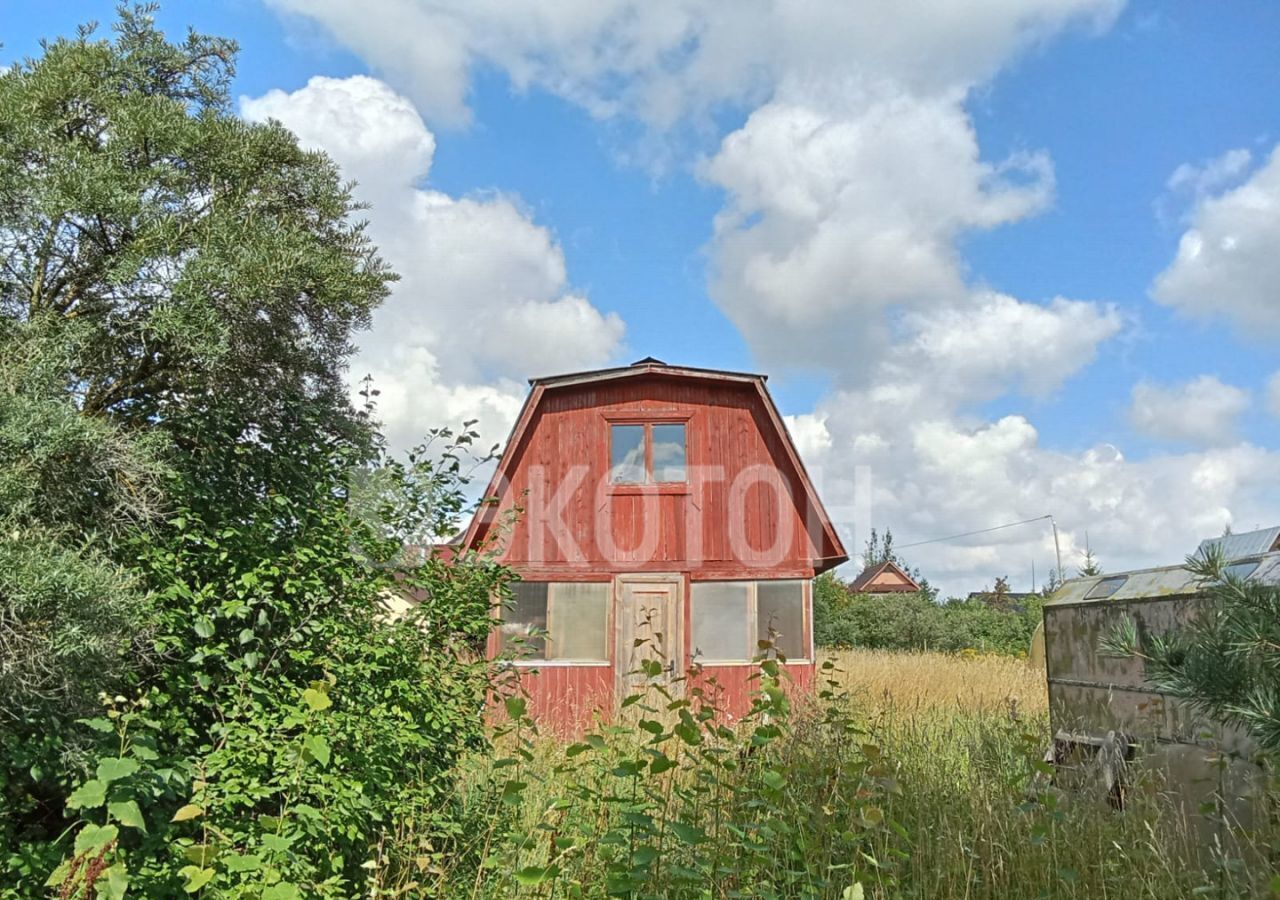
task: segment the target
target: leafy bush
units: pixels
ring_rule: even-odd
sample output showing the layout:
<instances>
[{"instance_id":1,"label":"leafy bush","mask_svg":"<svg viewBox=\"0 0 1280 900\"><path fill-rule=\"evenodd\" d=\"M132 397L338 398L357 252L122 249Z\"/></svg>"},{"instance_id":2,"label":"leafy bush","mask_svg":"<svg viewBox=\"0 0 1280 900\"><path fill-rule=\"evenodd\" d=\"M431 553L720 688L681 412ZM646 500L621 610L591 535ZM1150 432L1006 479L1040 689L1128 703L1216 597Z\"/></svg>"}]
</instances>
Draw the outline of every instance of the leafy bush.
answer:
<instances>
[{"instance_id":1,"label":"leafy bush","mask_svg":"<svg viewBox=\"0 0 1280 900\"><path fill-rule=\"evenodd\" d=\"M488 665L476 650L491 626L490 603L508 574L484 558L465 555L452 563L405 556L406 536L427 544L459 516L474 433L442 430L405 462L388 458L370 416L352 410L344 380L353 339L394 279L369 241L336 166L276 124L247 124L233 113L228 87L236 49L231 41L194 34L170 43L143 7L123 8L111 41L80 35L47 43L42 54L0 74L0 454L0 895L36 896L49 876L63 896L176 896L183 892L270 897L358 894L378 870L407 864L379 847L386 836L415 822L414 860L438 858L458 831L450 800L454 761L482 740ZM411 596L417 607L398 617L387 600Z\"/></svg>"},{"instance_id":2,"label":"leafy bush","mask_svg":"<svg viewBox=\"0 0 1280 900\"><path fill-rule=\"evenodd\" d=\"M1041 618L1043 597L1023 598L1019 606L995 607L979 600L951 600L941 605L923 594L852 594L840 580L828 572L814 581L814 634L817 645L823 647L899 650L934 650L956 652L968 649L1014 655L1025 654L1032 635Z\"/></svg>"}]
</instances>

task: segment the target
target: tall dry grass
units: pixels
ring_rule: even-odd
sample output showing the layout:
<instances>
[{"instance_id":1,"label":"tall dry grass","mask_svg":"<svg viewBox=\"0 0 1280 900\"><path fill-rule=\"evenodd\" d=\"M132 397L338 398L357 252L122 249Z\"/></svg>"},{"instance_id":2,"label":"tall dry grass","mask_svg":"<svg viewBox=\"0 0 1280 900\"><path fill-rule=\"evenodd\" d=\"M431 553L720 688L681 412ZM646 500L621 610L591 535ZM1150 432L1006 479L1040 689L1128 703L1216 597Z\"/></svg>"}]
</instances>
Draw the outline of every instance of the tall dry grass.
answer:
<instances>
[{"instance_id":1,"label":"tall dry grass","mask_svg":"<svg viewBox=\"0 0 1280 900\"><path fill-rule=\"evenodd\" d=\"M514 771L481 756L470 760L459 799L473 823L456 856L417 883L417 890L457 897L538 896L606 896L605 871L619 851L595 840L641 818L662 833L665 820L698 823L697 811L673 801L673 789L718 779L714 790L730 799L713 809L737 809L744 817L738 824L701 820L713 843L700 848L711 855L714 876L696 884L650 881L640 894L657 897L790 896L997 900L1004 898L1071 898L1075 900L1258 896L1273 874L1266 855L1277 833L1268 827L1251 836L1251 854L1216 853L1152 791L1136 792L1127 810L1112 809L1103 796L1061 790L1036 777L1050 736L1043 674L1018 659L854 650L829 655L838 667L825 676L836 683L850 729L834 728L820 701L781 724L779 738L756 754L739 744L738 765L699 766L696 754L649 786L651 800L640 815L627 797L638 785L613 768L659 748L677 757L678 742L621 726L603 731L609 747L570 759L573 751L550 737L535 741ZM655 867L692 849L672 839L655 839ZM517 875L521 866L543 867L555 856L557 876L534 883ZM782 891L760 860L776 853L778 866L797 873ZM752 832L750 857L734 834L738 825L748 830L768 816L766 832ZM771 767L782 775L780 788L763 789L757 776ZM513 774L527 784L517 802L503 793ZM754 876L737 867L745 858L756 860Z\"/></svg>"},{"instance_id":2,"label":"tall dry grass","mask_svg":"<svg viewBox=\"0 0 1280 900\"><path fill-rule=\"evenodd\" d=\"M1030 666L1025 660L997 655L902 652L852 649L821 652L821 658L835 661L839 671L838 681L841 688L849 693L854 702L875 713L891 708L898 710L950 710L969 713L1013 708L1017 713L1032 716L1043 714L1047 709L1047 692L1044 671Z\"/></svg>"}]
</instances>

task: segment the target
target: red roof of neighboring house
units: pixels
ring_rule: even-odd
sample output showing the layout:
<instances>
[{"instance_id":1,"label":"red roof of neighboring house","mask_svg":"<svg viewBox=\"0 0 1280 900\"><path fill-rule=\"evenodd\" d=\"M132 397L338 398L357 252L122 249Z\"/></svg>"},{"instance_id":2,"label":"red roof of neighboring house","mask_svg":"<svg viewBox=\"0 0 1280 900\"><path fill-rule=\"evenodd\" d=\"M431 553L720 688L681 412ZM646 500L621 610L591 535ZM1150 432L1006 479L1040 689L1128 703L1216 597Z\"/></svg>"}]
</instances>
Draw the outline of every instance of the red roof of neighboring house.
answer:
<instances>
[{"instance_id":1,"label":"red roof of neighboring house","mask_svg":"<svg viewBox=\"0 0 1280 900\"><path fill-rule=\"evenodd\" d=\"M850 584L848 589L854 593L915 593L921 590L920 585L900 566L892 561L886 561L867 568Z\"/></svg>"}]
</instances>

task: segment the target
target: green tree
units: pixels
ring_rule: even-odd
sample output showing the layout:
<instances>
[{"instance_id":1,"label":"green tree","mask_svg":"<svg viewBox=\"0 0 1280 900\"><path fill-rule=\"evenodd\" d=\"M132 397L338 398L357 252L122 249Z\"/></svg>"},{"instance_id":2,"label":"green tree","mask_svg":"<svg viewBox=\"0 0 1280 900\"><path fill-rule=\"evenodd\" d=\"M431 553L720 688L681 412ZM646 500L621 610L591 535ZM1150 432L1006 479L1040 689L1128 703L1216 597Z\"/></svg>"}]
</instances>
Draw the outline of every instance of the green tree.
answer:
<instances>
[{"instance_id":1,"label":"green tree","mask_svg":"<svg viewBox=\"0 0 1280 900\"><path fill-rule=\"evenodd\" d=\"M1092 577L1100 575L1104 573L1091 548L1086 543L1086 550L1082 564L1078 570L1079 577Z\"/></svg>"},{"instance_id":2,"label":"green tree","mask_svg":"<svg viewBox=\"0 0 1280 900\"><path fill-rule=\"evenodd\" d=\"M134 430L162 428L184 452L207 441L207 411L214 405L246 432L301 402L347 413L343 375L353 331L365 327L393 277L352 215L359 210L333 163L322 154L302 150L293 135L278 124L248 124L233 113L229 91L236 47L232 41L194 34L175 44L154 27L150 6L121 9L114 41L96 39L87 27L75 38L47 42L42 57L14 65L0 79L0 314L78 348L64 360L62 387L82 411Z\"/></svg>"},{"instance_id":3,"label":"green tree","mask_svg":"<svg viewBox=\"0 0 1280 900\"><path fill-rule=\"evenodd\" d=\"M27 708L0 720L0 887L35 896L58 859L64 894L173 896L201 890L280 897L359 894L381 841L411 819L426 843L410 850L419 860L443 852L450 835L450 778L458 753L481 739L488 667L476 650L491 625L490 604L508 575L486 558L406 560L403 536L436 534L461 514L472 433L440 430L407 462L388 457L369 415L352 410L343 380L352 342L393 279L355 218L358 210L331 160L301 149L285 128L243 123L230 109L233 43L195 34L170 43L143 7L122 9L111 41L84 30L0 75L0 496L0 653L7 714L10 684L24 686ZM109 689L105 716L85 715L96 689ZM396 616L386 600L412 598L414 609ZM59 707L57 719L36 715L35 703Z\"/></svg>"},{"instance_id":4,"label":"green tree","mask_svg":"<svg viewBox=\"0 0 1280 900\"><path fill-rule=\"evenodd\" d=\"M1280 586L1243 578L1219 552L1188 557L1185 567L1205 583L1198 612L1190 623L1164 634L1141 634L1133 620L1126 617L1117 629L1103 640L1104 651L1121 656L1136 656L1144 660L1146 678L1157 691L1182 699L1212 718L1244 727L1265 750L1280 751L1280 619Z\"/></svg>"}]
</instances>

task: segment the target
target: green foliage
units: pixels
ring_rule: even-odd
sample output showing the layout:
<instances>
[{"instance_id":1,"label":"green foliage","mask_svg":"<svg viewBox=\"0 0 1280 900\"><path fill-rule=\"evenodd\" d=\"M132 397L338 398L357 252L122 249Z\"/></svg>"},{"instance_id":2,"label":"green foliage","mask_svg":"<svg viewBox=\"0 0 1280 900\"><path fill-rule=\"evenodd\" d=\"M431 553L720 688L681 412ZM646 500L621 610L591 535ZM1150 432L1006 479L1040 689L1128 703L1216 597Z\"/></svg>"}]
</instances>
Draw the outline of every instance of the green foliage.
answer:
<instances>
[{"instance_id":1,"label":"green foliage","mask_svg":"<svg viewBox=\"0 0 1280 900\"><path fill-rule=\"evenodd\" d=\"M509 576L485 558L466 555L451 564L402 552L407 534L429 543L461 514L475 434L439 429L406 462L388 457L367 411L353 412L342 380L354 330L364 326L392 279L352 215L357 210L334 165L277 125L249 125L233 115L228 92L234 45L198 34L169 43L143 9L123 9L112 42L85 31L0 75L0 479L0 871L0 895L38 896L50 876L63 896L352 896L380 871L406 865L405 858L379 850L385 836L410 827L431 846L414 846L414 859L442 854L458 834L450 784L457 755L481 742L489 666L476 651L491 626L490 603Z\"/></svg>"},{"instance_id":2,"label":"green foliage","mask_svg":"<svg viewBox=\"0 0 1280 900\"><path fill-rule=\"evenodd\" d=\"M720 896L795 897L830 895L832 885L852 886L878 863L869 853L873 833L894 826L883 810L885 798L896 790L888 761L862 735L832 677L820 693L821 708L800 715L793 707L792 686L779 660L760 658L751 710L731 726L719 704L720 686L696 667L669 685L658 682L623 700L623 718L557 751L548 768L535 766L536 728L519 696L507 701L512 754L494 764L501 777L497 803L517 809L533 801L546 813L515 820L485 865L506 878L493 879L485 891L512 895L530 888L562 892L570 896L705 896L710 884ZM664 663L654 658L652 670L662 672ZM843 825L828 827L837 814Z\"/></svg>"},{"instance_id":3,"label":"green foliage","mask_svg":"<svg viewBox=\"0 0 1280 900\"><path fill-rule=\"evenodd\" d=\"M1157 691L1180 698L1214 719L1244 727L1267 752L1280 750L1280 636L1280 586L1240 578L1219 551L1187 557L1186 568L1203 581L1203 597L1192 620L1176 630L1162 634L1142 633L1128 616L1102 643L1102 650L1117 655L1143 658L1146 678Z\"/></svg>"},{"instance_id":4,"label":"green foliage","mask_svg":"<svg viewBox=\"0 0 1280 900\"><path fill-rule=\"evenodd\" d=\"M481 743L488 664L475 651L490 629L490 597L505 582L506 572L480 558L463 557L449 566L432 557L411 568L401 564L400 544L349 513L346 447L326 456L310 452L311 496L264 498L252 515L233 525L210 526L196 490L156 538L139 547L143 569L158 595L153 641L162 663L139 682L133 702L111 704L106 717L85 724L107 732L95 770L67 799L84 823L77 834L118 825L118 838L69 853L59 874L74 882L89 855L108 850L100 863L123 874L132 891L153 897L201 889L222 895L349 896L381 868L405 864L377 853L378 839L410 819L441 853L455 835L451 799L452 769L460 753ZM426 481L443 488L455 463L437 461L458 451L457 441L446 430L409 465L388 466L383 489ZM457 512L463 501L460 481L432 495ZM387 600L413 596L416 607L394 616Z\"/></svg>"},{"instance_id":5,"label":"green foliage","mask_svg":"<svg viewBox=\"0 0 1280 900\"><path fill-rule=\"evenodd\" d=\"M1018 603L1001 607L979 600L951 600L944 604L936 603L925 594L851 594L844 583L831 573L825 573L814 582L814 634L817 645L823 647L859 647L890 650L935 650L945 652L972 650L1018 655L1026 653L1031 636L1040 620L1044 597L1021 598Z\"/></svg>"},{"instance_id":6,"label":"green foliage","mask_svg":"<svg viewBox=\"0 0 1280 900\"><path fill-rule=\"evenodd\" d=\"M0 312L11 320L35 322L73 339L80 349L62 374L65 388L87 413L188 435L201 424L186 413L200 392L271 416L296 395L338 397L344 393L341 377L352 330L367 326L371 309L386 295L389 273L351 214L356 208L333 163L322 154L308 152L280 125L248 124L233 113L228 89L236 47L231 41L191 33L181 44L167 41L145 7L121 9L114 42L94 39L90 30L45 44L43 55L0 74L0 250L7 263L0 272Z\"/></svg>"}]
</instances>

